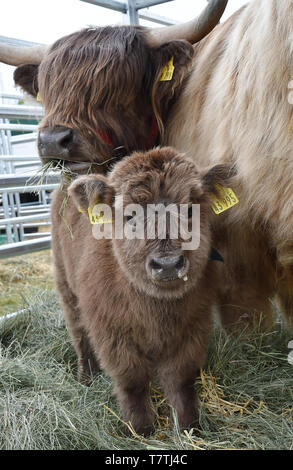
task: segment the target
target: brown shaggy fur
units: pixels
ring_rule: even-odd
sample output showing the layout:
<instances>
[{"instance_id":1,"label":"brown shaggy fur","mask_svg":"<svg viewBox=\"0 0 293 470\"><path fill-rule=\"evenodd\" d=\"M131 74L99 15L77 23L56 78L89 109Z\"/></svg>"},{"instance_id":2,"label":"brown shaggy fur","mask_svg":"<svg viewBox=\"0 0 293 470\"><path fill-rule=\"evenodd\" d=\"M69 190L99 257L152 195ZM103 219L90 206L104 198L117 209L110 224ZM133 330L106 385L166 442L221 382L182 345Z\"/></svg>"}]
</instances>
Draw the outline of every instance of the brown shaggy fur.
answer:
<instances>
[{"instance_id":1,"label":"brown shaggy fur","mask_svg":"<svg viewBox=\"0 0 293 470\"><path fill-rule=\"evenodd\" d=\"M83 145L83 160L88 161L103 162L111 157L112 148L100 137L99 132L106 133L112 139L113 147L124 146L128 152L148 149L147 144L153 115L157 121L162 134L167 112L188 70L193 54L193 47L185 41L173 41L156 48L149 46L147 39L147 29L135 26L91 27L64 37L54 43L42 61L38 73L38 85L45 110L45 117L40 126L40 130L57 126L64 126L75 130L87 145ZM160 81L163 66L172 58L174 58L175 70L173 80L164 82ZM27 68L19 67L15 73L15 82L28 90ZM31 79L35 81L35 68Z\"/></svg>"},{"instance_id":2,"label":"brown shaggy fur","mask_svg":"<svg viewBox=\"0 0 293 470\"><path fill-rule=\"evenodd\" d=\"M158 376L169 402L177 410L180 427L187 428L198 425L198 414L194 384L199 369L203 367L211 324L211 306L213 302L217 278L216 271L218 263L208 260L212 241L210 227L213 216L209 201L209 195L214 183L228 179L229 168L221 164L208 170L199 171L192 162L170 148L163 148L144 153L136 153L118 163L107 177L100 175L80 176L70 186L66 217L72 229L73 239L59 214L64 195L57 189L52 206L53 249L57 285L63 304L69 328L78 357L80 378L98 372L101 366L114 380L116 393L123 412L124 419L131 422L137 432L147 434L152 431L154 418L149 399L149 384L154 375ZM77 208L85 210L97 201L115 205L115 211L122 211L121 197L125 205L139 202L145 207L147 203L201 204L200 227L201 231L200 246L199 250L182 252L180 240L172 240L168 236L162 240L94 239L87 213L80 213ZM184 253L185 263L189 263L188 282L178 279L165 282L154 282L147 271L148 258L155 256L174 255Z\"/></svg>"}]
</instances>

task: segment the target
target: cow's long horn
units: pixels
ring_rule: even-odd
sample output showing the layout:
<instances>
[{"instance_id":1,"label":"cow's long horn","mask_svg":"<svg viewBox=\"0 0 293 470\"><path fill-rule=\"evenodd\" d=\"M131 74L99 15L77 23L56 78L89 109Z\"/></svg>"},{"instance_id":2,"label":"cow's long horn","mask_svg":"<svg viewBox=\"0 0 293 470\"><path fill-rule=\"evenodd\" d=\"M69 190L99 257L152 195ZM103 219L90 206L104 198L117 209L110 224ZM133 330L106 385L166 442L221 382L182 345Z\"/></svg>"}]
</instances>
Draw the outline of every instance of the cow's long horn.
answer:
<instances>
[{"instance_id":1,"label":"cow's long horn","mask_svg":"<svg viewBox=\"0 0 293 470\"><path fill-rule=\"evenodd\" d=\"M212 31L219 21L225 10L228 0L209 0L209 4L201 14L200 16L186 23L171 26L163 28L156 28L149 31L149 39L150 43L153 47L157 47L169 41L177 39L184 39L193 44L199 41Z\"/></svg>"},{"instance_id":2,"label":"cow's long horn","mask_svg":"<svg viewBox=\"0 0 293 470\"><path fill-rule=\"evenodd\" d=\"M34 46L16 46L4 43L0 43L0 62L15 66L27 64L40 64L47 48L47 46L40 45Z\"/></svg>"}]
</instances>

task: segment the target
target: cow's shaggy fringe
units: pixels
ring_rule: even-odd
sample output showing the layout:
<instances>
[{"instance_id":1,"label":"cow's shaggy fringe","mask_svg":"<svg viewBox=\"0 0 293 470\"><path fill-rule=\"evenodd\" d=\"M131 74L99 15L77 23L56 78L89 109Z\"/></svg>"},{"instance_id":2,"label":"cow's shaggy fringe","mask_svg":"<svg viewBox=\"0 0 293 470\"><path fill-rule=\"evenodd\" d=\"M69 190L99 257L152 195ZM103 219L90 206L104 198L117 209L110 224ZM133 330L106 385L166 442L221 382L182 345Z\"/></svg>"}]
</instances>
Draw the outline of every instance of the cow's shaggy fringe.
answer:
<instances>
[{"instance_id":1,"label":"cow's shaggy fringe","mask_svg":"<svg viewBox=\"0 0 293 470\"><path fill-rule=\"evenodd\" d=\"M124 435L119 409L112 395L112 382L104 374L95 379L89 388L76 382L76 358L54 294L40 291L40 295L28 301L30 311L0 323L1 352L0 357L0 449L149 449L153 450L186 449L293 449L293 371L287 360L289 339L283 332L280 324L274 333L261 333L256 329L250 336L243 335L240 339L229 337L222 331L216 331L211 339L208 363L198 382L201 401L201 432L180 433L177 428L169 428L166 416L167 406L160 391L154 385L153 392L153 404L158 418L156 434L149 439L145 439L133 433L129 438Z\"/></svg>"}]
</instances>

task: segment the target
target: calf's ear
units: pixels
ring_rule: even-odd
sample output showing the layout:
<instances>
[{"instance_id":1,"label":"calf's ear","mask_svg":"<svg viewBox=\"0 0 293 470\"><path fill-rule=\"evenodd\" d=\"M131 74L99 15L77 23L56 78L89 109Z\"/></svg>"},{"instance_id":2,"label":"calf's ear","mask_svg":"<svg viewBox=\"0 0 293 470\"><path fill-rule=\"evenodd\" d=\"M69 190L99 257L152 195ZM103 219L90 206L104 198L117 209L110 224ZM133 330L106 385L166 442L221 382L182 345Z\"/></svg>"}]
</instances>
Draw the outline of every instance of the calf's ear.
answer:
<instances>
[{"instance_id":1,"label":"calf's ear","mask_svg":"<svg viewBox=\"0 0 293 470\"><path fill-rule=\"evenodd\" d=\"M92 207L96 204L101 203L112 204L114 197L115 193L113 187L110 186L107 181L107 178L101 175L92 175L90 176L83 176L79 177L70 185L68 189L68 193L74 202L77 208L86 211L88 207Z\"/></svg>"},{"instance_id":2,"label":"calf's ear","mask_svg":"<svg viewBox=\"0 0 293 470\"><path fill-rule=\"evenodd\" d=\"M23 65L16 68L14 72L14 81L17 86L19 86L26 92L34 97L36 97L38 93L39 89L38 84L38 65L30 64L26 64L28 65Z\"/></svg>"},{"instance_id":3,"label":"calf's ear","mask_svg":"<svg viewBox=\"0 0 293 470\"><path fill-rule=\"evenodd\" d=\"M236 169L234 165L228 164L218 164L214 166L207 169L203 170L201 177L204 191L209 192L214 191L214 184L226 185L231 183L232 179L236 174Z\"/></svg>"}]
</instances>

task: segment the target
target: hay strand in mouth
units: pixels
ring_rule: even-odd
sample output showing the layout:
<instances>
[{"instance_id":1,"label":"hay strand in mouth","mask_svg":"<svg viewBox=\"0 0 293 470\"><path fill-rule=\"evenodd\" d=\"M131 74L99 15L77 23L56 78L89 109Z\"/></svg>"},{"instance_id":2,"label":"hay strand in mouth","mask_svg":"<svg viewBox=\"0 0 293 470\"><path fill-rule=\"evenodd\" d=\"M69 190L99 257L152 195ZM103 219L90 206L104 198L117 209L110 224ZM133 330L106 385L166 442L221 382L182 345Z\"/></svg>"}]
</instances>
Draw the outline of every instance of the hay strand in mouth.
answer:
<instances>
[{"instance_id":1,"label":"hay strand in mouth","mask_svg":"<svg viewBox=\"0 0 293 470\"><path fill-rule=\"evenodd\" d=\"M32 185L37 186L41 186L46 183L45 182L46 177L54 170L54 166L52 162L50 161L42 166L41 168L36 171L36 173L29 178L26 184L26 186Z\"/></svg>"},{"instance_id":2,"label":"hay strand in mouth","mask_svg":"<svg viewBox=\"0 0 293 470\"><path fill-rule=\"evenodd\" d=\"M66 218L66 211L67 203L69 198L67 192L67 188L71 181L79 175L71 170L71 169L66 166L66 162L63 160L59 160L55 159L43 164L41 168L28 180L27 185L33 184L35 186L40 186L40 191L43 184L44 184L47 176L58 173L61 176L60 189L64 194L64 198L60 207L59 214L63 221L69 232L72 239L73 235L72 229L69 223Z\"/></svg>"},{"instance_id":3,"label":"hay strand in mouth","mask_svg":"<svg viewBox=\"0 0 293 470\"><path fill-rule=\"evenodd\" d=\"M68 230L72 239L73 239L73 235L72 228L66 217L66 210L69 197L67 193L67 188L71 181L77 177L80 173L72 170L72 168L67 165L68 161L57 159L53 159L46 163L28 180L27 185L32 184L35 186L42 186L45 182L47 176L58 173L61 177L60 188L61 192L64 193L64 198L60 207L59 214ZM88 167L87 170L87 175L91 172L93 163L87 162L80 162L82 163L86 163Z\"/></svg>"},{"instance_id":4,"label":"hay strand in mouth","mask_svg":"<svg viewBox=\"0 0 293 470\"><path fill-rule=\"evenodd\" d=\"M66 166L66 161L62 160L53 159L48 162L42 165L42 166L28 181L29 184L32 183L37 186L39 185L43 185L47 176L51 174L58 173L61 177L65 177L66 179L70 179L75 178L78 174L74 172Z\"/></svg>"},{"instance_id":5,"label":"hay strand in mouth","mask_svg":"<svg viewBox=\"0 0 293 470\"><path fill-rule=\"evenodd\" d=\"M51 159L47 163L43 164L41 169L36 173L41 173L42 177L46 175L48 171L58 171L62 173L62 175L73 177L78 176L79 172L74 171L70 168L76 166L77 170L79 165L83 165L85 169L87 167L86 172L89 173L96 167L101 167L109 163L117 160L117 157L112 157L104 161L100 162L95 162L79 160L68 160L60 159L53 157L46 157L46 159Z\"/></svg>"},{"instance_id":6,"label":"hay strand in mouth","mask_svg":"<svg viewBox=\"0 0 293 470\"><path fill-rule=\"evenodd\" d=\"M72 228L66 217L66 210L69 197L67 193L67 188L71 181L81 174L82 169L87 175L93 172L95 166L101 166L117 159L115 156L103 162L76 161L72 160L68 161L59 159L52 157L45 157L48 158L52 158L47 163L43 164L41 168L28 180L27 185L33 184L35 186L41 186L45 183L46 177L55 173L59 174L61 178L60 189L64 194L64 198L60 207L59 214L70 233L71 238L73 239L73 235ZM76 166L76 171L74 171L74 166Z\"/></svg>"}]
</instances>

